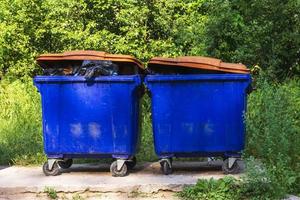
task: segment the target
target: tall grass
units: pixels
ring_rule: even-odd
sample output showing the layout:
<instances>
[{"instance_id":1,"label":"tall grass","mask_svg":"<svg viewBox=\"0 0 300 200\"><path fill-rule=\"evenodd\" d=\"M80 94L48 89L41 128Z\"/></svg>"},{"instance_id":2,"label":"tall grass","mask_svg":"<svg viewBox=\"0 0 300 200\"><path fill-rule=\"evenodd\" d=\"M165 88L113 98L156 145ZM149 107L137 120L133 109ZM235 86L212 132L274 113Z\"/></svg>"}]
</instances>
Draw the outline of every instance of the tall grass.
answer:
<instances>
[{"instance_id":1,"label":"tall grass","mask_svg":"<svg viewBox=\"0 0 300 200\"><path fill-rule=\"evenodd\" d=\"M152 129L151 109L151 100L150 98L146 93L141 100L141 121L142 127L141 136L141 140L139 152L137 155L137 159L140 161L153 161L157 159L157 158L154 152L154 147Z\"/></svg>"},{"instance_id":2,"label":"tall grass","mask_svg":"<svg viewBox=\"0 0 300 200\"><path fill-rule=\"evenodd\" d=\"M249 157L251 156L263 162L267 169L267 173L272 183L272 189L271 193L283 194L287 192L294 193L300 193L300 109L300 79L296 80L290 80L282 84L270 84L263 80L258 80L258 90L252 93L249 97L248 101L247 124L247 143L245 155Z\"/></svg>"},{"instance_id":3,"label":"tall grass","mask_svg":"<svg viewBox=\"0 0 300 200\"><path fill-rule=\"evenodd\" d=\"M41 160L43 160L42 147L41 124L41 115L40 98L35 88L30 80L24 81L15 81L11 83L2 80L0 84L0 160L0 164L20 164L24 165L41 163Z\"/></svg>"}]
</instances>

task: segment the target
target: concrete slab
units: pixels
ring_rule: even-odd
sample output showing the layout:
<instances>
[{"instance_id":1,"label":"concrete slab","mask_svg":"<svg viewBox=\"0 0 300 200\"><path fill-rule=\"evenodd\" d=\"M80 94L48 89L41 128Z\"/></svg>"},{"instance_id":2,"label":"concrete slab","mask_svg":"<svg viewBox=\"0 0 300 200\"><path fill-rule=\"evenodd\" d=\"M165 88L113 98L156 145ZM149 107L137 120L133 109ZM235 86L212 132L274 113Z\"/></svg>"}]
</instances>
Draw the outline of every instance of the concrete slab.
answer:
<instances>
[{"instance_id":1,"label":"concrete slab","mask_svg":"<svg viewBox=\"0 0 300 200\"><path fill-rule=\"evenodd\" d=\"M224 177L221 168L222 162L216 161L211 162L209 166L207 162L173 162L174 173L168 176L164 175L160 172L160 167L159 163L146 163L138 165L134 170L130 171L129 175L125 177L112 177L109 171L109 164L75 164L70 169L64 170L61 175L53 177L44 175L41 167L20 167L16 166L10 167L0 170L0 198L9 195L16 195L24 193L40 193L44 192L46 187L53 188L56 192L73 193L95 192L104 193L157 193L160 191L180 191L184 186L194 184L196 183L198 179L208 179L213 178L218 179Z\"/></svg>"}]
</instances>

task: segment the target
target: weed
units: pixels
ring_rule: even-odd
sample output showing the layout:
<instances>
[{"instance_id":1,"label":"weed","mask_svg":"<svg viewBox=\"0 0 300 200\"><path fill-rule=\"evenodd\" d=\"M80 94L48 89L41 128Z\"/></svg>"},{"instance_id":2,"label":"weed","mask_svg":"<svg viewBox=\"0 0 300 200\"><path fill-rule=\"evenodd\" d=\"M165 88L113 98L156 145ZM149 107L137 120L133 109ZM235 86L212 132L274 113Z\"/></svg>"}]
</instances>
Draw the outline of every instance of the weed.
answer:
<instances>
[{"instance_id":1,"label":"weed","mask_svg":"<svg viewBox=\"0 0 300 200\"><path fill-rule=\"evenodd\" d=\"M47 193L47 196L52 199L57 199L58 197L57 193L55 189L51 187L45 187L44 192Z\"/></svg>"},{"instance_id":2,"label":"weed","mask_svg":"<svg viewBox=\"0 0 300 200\"><path fill-rule=\"evenodd\" d=\"M198 181L195 186L188 187L184 188L184 190L178 194L182 199L187 200L209 200L216 199L220 200L235 199L239 199L239 184L237 180L229 176L222 179L217 180L213 179L205 180L198 180Z\"/></svg>"},{"instance_id":3,"label":"weed","mask_svg":"<svg viewBox=\"0 0 300 200\"><path fill-rule=\"evenodd\" d=\"M273 193L275 193L282 197L287 193L291 193L296 194L300 192L299 182L300 180L300 155L299 157L300 148L300 80L291 80L283 84L271 84L263 80L259 80L257 85L258 89L249 96L248 110L246 119L247 129L247 139L245 157L253 157L261 161L266 169L265 176L268 176L273 185ZM253 165L250 165L249 169L253 168ZM251 176L250 177L255 178L255 176Z\"/></svg>"}]
</instances>

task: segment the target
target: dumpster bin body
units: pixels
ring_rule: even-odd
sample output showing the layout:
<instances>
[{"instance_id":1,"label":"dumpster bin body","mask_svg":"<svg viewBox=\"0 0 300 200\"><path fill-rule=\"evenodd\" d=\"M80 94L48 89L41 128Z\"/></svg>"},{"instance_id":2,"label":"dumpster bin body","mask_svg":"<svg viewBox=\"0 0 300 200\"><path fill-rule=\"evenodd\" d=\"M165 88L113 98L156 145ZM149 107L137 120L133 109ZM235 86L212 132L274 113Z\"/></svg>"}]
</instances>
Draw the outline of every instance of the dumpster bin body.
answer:
<instances>
[{"instance_id":1,"label":"dumpster bin body","mask_svg":"<svg viewBox=\"0 0 300 200\"><path fill-rule=\"evenodd\" d=\"M155 150L159 157L168 157L217 156L222 156L239 153L244 147L245 136L244 117L244 113L246 109L246 91L250 81L250 76L242 74L208 74L204 75L150 75L146 77L146 86L151 90L152 104L152 115Z\"/></svg>"},{"instance_id":2,"label":"dumpster bin body","mask_svg":"<svg viewBox=\"0 0 300 200\"><path fill-rule=\"evenodd\" d=\"M72 163L71 158L115 158L118 165L114 162L111 166L112 173L116 176L123 176L127 174L126 162L130 161L129 166L134 167L136 161L134 155L136 154L139 142L140 123L139 120L139 100L141 96L141 89L143 76L137 72L136 74L126 75L100 76L87 78L81 75L66 75L38 76L34 78L34 82L38 89L41 95L42 105L44 149L49 161L44 164L43 168L45 175L58 175L59 171L56 168L68 168ZM49 54L40 56L38 62L41 66L48 67L48 66L55 67L57 63L61 66L65 66L69 63L74 62L78 63L84 60L106 60L113 61L121 67L128 66L139 65L138 61L128 56L118 56L91 51L76 51L63 54ZM126 69L122 71L127 72L131 70Z\"/></svg>"},{"instance_id":3,"label":"dumpster bin body","mask_svg":"<svg viewBox=\"0 0 300 200\"><path fill-rule=\"evenodd\" d=\"M39 76L34 79L36 86L38 87L42 97L43 126L44 146L45 152L49 158L84 157L121 157L128 158L136 153L136 147L138 139L139 125L138 115L139 113L139 95L138 88L141 83L141 78L138 74L133 76L96 77L91 83L82 77L46 76Z\"/></svg>"}]
</instances>

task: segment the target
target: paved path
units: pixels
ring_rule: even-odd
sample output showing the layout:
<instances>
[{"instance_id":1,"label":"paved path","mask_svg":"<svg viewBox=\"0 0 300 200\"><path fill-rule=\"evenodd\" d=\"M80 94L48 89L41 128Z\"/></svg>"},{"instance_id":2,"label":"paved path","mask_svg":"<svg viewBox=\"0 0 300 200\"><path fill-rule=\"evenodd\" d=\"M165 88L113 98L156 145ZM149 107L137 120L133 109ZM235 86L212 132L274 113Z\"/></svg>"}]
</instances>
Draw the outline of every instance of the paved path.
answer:
<instances>
[{"instance_id":1,"label":"paved path","mask_svg":"<svg viewBox=\"0 0 300 200\"><path fill-rule=\"evenodd\" d=\"M0 199L12 195L18 195L26 193L33 193L35 194L44 192L45 188L48 187L53 188L56 192L71 193L82 193L86 192L95 193L118 193L135 194L133 195L139 194L160 193L158 192L168 191L172 192L181 190L184 186L194 184L196 183L198 179L220 178L224 177L221 170L221 163L217 161L212 162L210 167L207 162L178 162L174 161L173 165L174 171L173 175L162 175L158 163L146 163L139 165L125 177L112 177L109 171L109 164L75 164L69 170L64 170L61 175L54 177L48 177L44 176L41 167L18 167L16 166L4 168L0 170Z\"/></svg>"}]
</instances>

